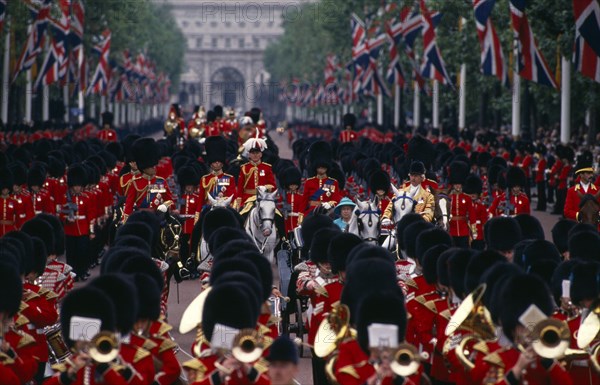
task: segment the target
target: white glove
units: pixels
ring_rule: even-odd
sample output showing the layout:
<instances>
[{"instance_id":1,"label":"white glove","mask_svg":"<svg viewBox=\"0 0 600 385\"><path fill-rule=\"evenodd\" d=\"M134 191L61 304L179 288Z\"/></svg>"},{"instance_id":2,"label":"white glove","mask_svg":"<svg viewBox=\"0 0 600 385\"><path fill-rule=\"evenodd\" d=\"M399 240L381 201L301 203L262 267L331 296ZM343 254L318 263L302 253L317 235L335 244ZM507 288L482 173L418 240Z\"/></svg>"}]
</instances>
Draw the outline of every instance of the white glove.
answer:
<instances>
[{"instance_id":1,"label":"white glove","mask_svg":"<svg viewBox=\"0 0 600 385\"><path fill-rule=\"evenodd\" d=\"M329 202L324 202L326 203L322 203L322 207L327 210L329 210L333 207L332 206Z\"/></svg>"},{"instance_id":2,"label":"white glove","mask_svg":"<svg viewBox=\"0 0 600 385\"><path fill-rule=\"evenodd\" d=\"M168 210L167 206L163 204L162 204L157 207L157 211L164 213L166 213Z\"/></svg>"},{"instance_id":3,"label":"white glove","mask_svg":"<svg viewBox=\"0 0 600 385\"><path fill-rule=\"evenodd\" d=\"M391 225L394 223L388 218L383 218L381 222L382 227L383 226L387 226L386 227Z\"/></svg>"},{"instance_id":4,"label":"white glove","mask_svg":"<svg viewBox=\"0 0 600 385\"><path fill-rule=\"evenodd\" d=\"M202 137L204 138L201 138L198 140L200 144L204 144L206 140L206 138Z\"/></svg>"}]
</instances>

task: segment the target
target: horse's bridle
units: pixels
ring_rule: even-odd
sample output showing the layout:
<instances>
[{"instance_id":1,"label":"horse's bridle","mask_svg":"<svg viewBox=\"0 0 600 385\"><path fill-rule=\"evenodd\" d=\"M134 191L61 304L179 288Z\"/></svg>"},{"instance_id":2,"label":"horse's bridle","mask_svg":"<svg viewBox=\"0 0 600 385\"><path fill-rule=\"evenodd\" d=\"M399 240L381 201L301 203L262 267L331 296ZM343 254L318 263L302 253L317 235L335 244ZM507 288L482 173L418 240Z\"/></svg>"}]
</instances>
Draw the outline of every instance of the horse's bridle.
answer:
<instances>
[{"instance_id":1,"label":"horse's bridle","mask_svg":"<svg viewBox=\"0 0 600 385\"><path fill-rule=\"evenodd\" d=\"M403 210L406 208L406 204L405 201L408 200L412 202L414 207L415 200L411 197L406 194L406 191L404 191L404 194L400 196L394 196L392 199L392 208L395 209L395 202L399 200L402 200L400 208Z\"/></svg>"},{"instance_id":2,"label":"horse's bridle","mask_svg":"<svg viewBox=\"0 0 600 385\"><path fill-rule=\"evenodd\" d=\"M369 206L368 210L362 211L356 209L355 214L357 217L357 226L358 224L359 236L362 231L364 227L364 225L362 217L368 215L368 226L371 227L373 226L373 222L372 215L377 215L381 216L381 209L374 210ZM369 241L373 241L378 242L380 239L372 237L364 238L360 237L364 240Z\"/></svg>"},{"instance_id":3,"label":"horse's bridle","mask_svg":"<svg viewBox=\"0 0 600 385\"><path fill-rule=\"evenodd\" d=\"M260 206L260 202L263 201L270 201L275 202L275 200L273 199L264 198L258 199L257 197L256 203L256 207L258 212L258 216L259 222L261 225L265 222L270 221L272 225L273 224L275 219L275 210L273 216L274 217L267 218L263 218L261 214Z\"/></svg>"}]
</instances>

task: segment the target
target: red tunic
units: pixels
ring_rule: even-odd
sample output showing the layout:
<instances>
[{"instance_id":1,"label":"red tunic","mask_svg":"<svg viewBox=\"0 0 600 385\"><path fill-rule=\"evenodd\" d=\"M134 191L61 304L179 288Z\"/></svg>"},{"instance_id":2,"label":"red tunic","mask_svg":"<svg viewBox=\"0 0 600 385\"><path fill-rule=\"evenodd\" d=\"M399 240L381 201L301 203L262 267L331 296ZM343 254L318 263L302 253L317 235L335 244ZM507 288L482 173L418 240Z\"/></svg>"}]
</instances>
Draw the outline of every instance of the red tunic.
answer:
<instances>
[{"instance_id":1,"label":"red tunic","mask_svg":"<svg viewBox=\"0 0 600 385\"><path fill-rule=\"evenodd\" d=\"M476 215L474 206L471 197L464 193L457 194L455 193L450 195L451 199L449 230L450 235L454 237L467 237L471 235L471 228L470 226L476 222Z\"/></svg>"},{"instance_id":2,"label":"red tunic","mask_svg":"<svg viewBox=\"0 0 600 385\"><path fill-rule=\"evenodd\" d=\"M355 132L351 130L345 130L341 132L340 131L339 139L341 143L345 143L352 142L356 141L358 138L358 134Z\"/></svg>"},{"instance_id":3,"label":"red tunic","mask_svg":"<svg viewBox=\"0 0 600 385\"><path fill-rule=\"evenodd\" d=\"M115 130L110 128L106 128L101 130L96 134L97 138L104 142L117 142L118 138L117 139L117 134Z\"/></svg>"},{"instance_id":4,"label":"red tunic","mask_svg":"<svg viewBox=\"0 0 600 385\"><path fill-rule=\"evenodd\" d=\"M237 194L236 189L236 185L234 177L232 175L221 172L217 174L210 173L202 177L200 183L200 193L202 201L202 206L210 204L208 197L209 193L214 200L220 197L225 198L232 197L232 202L234 202Z\"/></svg>"},{"instance_id":5,"label":"red tunic","mask_svg":"<svg viewBox=\"0 0 600 385\"><path fill-rule=\"evenodd\" d=\"M536 167L535 183L540 183L544 181L545 179L545 173L547 165L547 161L546 161L545 157L541 157L538 161Z\"/></svg>"},{"instance_id":6,"label":"red tunic","mask_svg":"<svg viewBox=\"0 0 600 385\"><path fill-rule=\"evenodd\" d=\"M488 209L485 204L483 204L479 199L473 202L475 214L475 222L476 234L473 234L473 240L484 240L484 233L483 228L488 219Z\"/></svg>"},{"instance_id":7,"label":"red tunic","mask_svg":"<svg viewBox=\"0 0 600 385\"><path fill-rule=\"evenodd\" d=\"M172 196L169 188L165 180L160 177L155 177L149 178L145 176L141 176L131 181L130 187L127 192L126 200L124 210L124 215L129 216L133 212L134 208L139 209L155 210L163 203L167 205L172 202Z\"/></svg>"},{"instance_id":8,"label":"red tunic","mask_svg":"<svg viewBox=\"0 0 600 385\"><path fill-rule=\"evenodd\" d=\"M599 190L594 184L590 183L586 191L583 186L580 182L574 186L570 187L567 192L564 209L564 214L565 218L570 219L577 221L577 215L579 211L579 205L581 198L584 194L588 194L597 195Z\"/></svg>"},{"instance_id":9,"label":"red tunic","mask_svg":"<svg viewBox=\"0 0 600 385\"><path fill-rule=\"evenodd\" d=\"M286 191L284 195L279 195L279 210L283 213L286 233L292 232L302 221L306 204L304 201L304 196L297 191L295 192ZM285 205L283 200L285 196Z\"/></svg>"},{"instance_id":10,"label":"red tunic","mask_svg":"<svg viewBox=\"0 0 600 385\"><path fill-rule=\"evenodd\" d=\"M38 369L38 362L35 357L37 350L37 343L29 334L9 329L4 336L5 341L9 344L15 355L11 364L0 364L0 381L6 381L6 384L14 384L19 385L27 383L32 380ZM15 384L15 376L17 381Z\"/></svg>"},{"instance_id":11,"label":"red tunic","mask_svg":"<svg viewBox=\"0 0 600 385\"><path fill-rule=\"evenodd\" d=\"M17 211L18 203L13 197L7 196L6 198L0 197L0 237L11 231L17 230L18 215Z\"/></svg>"},{"instance_id":12,"label":"red tunic","mask_svg":"<svg viewBox=\"0 0 600 385\"><path fill-rule=\"evenodd\" d=\"M237 184L238 198L239 202L238 207L244 207L249 198L256 196L257 192L256 190L258 186L263 186L271 190L275 189L276 184L274 175L270 164L262 162L255 164L248 162L241 166Z\"/></svg>"},{"instance_id":13,"label":"red tunic","mask_svg":"<svg viewBox=\"0 0 600 385\"><path fill-rule=\"evenodd\" d=\"M182 230L184 234L191 234L194 226L199 216L202 209L202 199L198 193L193 192L192 194L184 193L180 198L179 216L182 218L183 229Z\"/></svg>"},{"instance_id":14,"label":"red tunic","mask_svg":"<svg viewBox=\"0 0 600 385\"><path fill-rule=\"evenodd\" d=\"M515 216L519 214L531 214L529 199L525 193L521 193L515 196L511 194L510 199L510 203L513 207L509 212L509 216ZM489 209L489 214L494 217L506 215L505 209L506 201L506 193L502 193L501 195L495 198L491 205Z\"/></svg>"},{"instance_id":15,"label":"red tunic","mask_svg":"<svg viewBox=\"0 0 600 385\"><path fill-rule=\"evenodd\" d=\"M568 187L568 179L569 179L572 168L572 166L568 164L563 167L562 167L558 180L558 189L567 189Z\"/></svg>"},{"instance_id":16,"label":"red tunic","mask_svg":"<svg viewBox=\"0 0 600 385\"><path fill-rule=\"evenodd\" d=\"M76 378L74 381L69 383L69 385L126 385L133 384L133 382L129 382L118 372L113 368L109 368L100 378L95 376L97 365L93 364L92 365L86 366L80 369L76 374ZM61 375L68 370L70 366L67 362L58 372L44 382L43 385L65 385L61 380ZM73 360L74 356L70 359Z\"/></svg>"},{"instance_id":17,"label":"red tunic","mask_svg":"<svg viewBox=\"0 0 600 385\"><path fill-rule=\"evenodd\" d=\"M71 194L67 195L67 200L66 204L72 204L73 208L72 214L65 212L67 208L60 213L60 218L64 224L65 235L70 236L82 236L89 235L90 231L93 226L93 221L95 218L95 212L94 203L86 193L76 194Z\"/></svg>"},{"instance_id":18,"label":"red tunic","mask_svg":"<svg viewBox=\"0 0 600 385\"><path fill-rule=\"evenodd\" d=\"M549 173L550 177L549 182L549 186L553 187L557 187L558 185L559 176L563 167L563 163L560 159L556 159L556 161L555 162L551 168Z\"/></svg>"},{"instance_id":19,"label":"red tunic","mask_svg":"<svg viewBox=\"0 0 600 385\"><path fill-rule=\"evenodd\" d=\"M314 208L322 203L331 203L333 207L338 204L342 196L337 180L329 177L321 178L315 176L306 180L304 184L304 201L306 202L307 206L305 210L305 215L311 212Z\"/></svg>"},{"instance_id":20,"label":"red tunic","mask_svg":"<svg viewBox=\"0 0 600 385\"><path fill-rule=\"evenodd\" d=\"M41 213L45 213L53 215L57 214L56 213L56 209L54 199L50 193L46 190L42 188L38 193L31 191L31 197L33 208L34 214L36 215Z\"/></svg>"}]
</instances>

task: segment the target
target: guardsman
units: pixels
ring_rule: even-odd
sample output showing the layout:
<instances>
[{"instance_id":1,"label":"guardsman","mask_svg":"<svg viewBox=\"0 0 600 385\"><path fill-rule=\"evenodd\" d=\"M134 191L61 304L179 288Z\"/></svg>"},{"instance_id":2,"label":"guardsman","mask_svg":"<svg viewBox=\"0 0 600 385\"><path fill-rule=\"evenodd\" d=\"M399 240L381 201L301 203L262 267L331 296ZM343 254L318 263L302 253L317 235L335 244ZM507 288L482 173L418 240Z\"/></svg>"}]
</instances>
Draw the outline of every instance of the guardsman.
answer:
<instances>
[{"instance_id":1,"label":"guardsman","mask_svg":"<svg viewBox=\"0 0 600 385\"><path fill-rule=\"evenodd\" d=\"M474 383L510 385L523 384L573 385L573 381L566 370L556 360L543 358L538 355L533 348L530 336L533 326L547 319L554 312L555 305L550 291L544 281L534 275L520 273L509 278L502 288L498 300L498 307L502 310L499 317L503 333L510 340L510 345L494 352L475 363L475 367L472 372Z\"/></svg>"},{"instance_id":2,"label":"guardsman","mask_svg":"<svg viewBox=\"0 0 600 385\"><path fill-rule=\"evenodd\" d=\"M123 148L125 155L125 160L128 164L121 169L120 174L118 193L119 196L124 197L127 195L128 188L131 181L132 180L140 175L140 171L131 152L131 148L133 144L141 136L134 134L130 134L124 138L123 143ZM130 168L127 171L127 166Z\"/></svg>"},{"instance_id":3,"label":"guardsman","mask_svg":"<svg viewBox=\"0 0 600 385\"><path fill-rule=\"evenodd\" d=\"M177 213L182 222L182 231L180 239L180 261L187 261L190 256L190 241L194 226L198 220L202 209L202 199L199 193L195 190L200 182L200 178L193 167L189 166L184 166L177 172L177 180L180 186L181 195L180 195L177 206Z\"/></svg>"},{"instance_id":4,"label":"guardsman","mask_svg":"<svg viewBox=\"0 0 600 385\"><path fill-rule=\"evenodd\" d=\"M116 361L118 354L119 345L116 326L114 305L105 293L96 288L86 286L73 291L66 296L61 307L61 328L65 343L73 353L69 360L62 364L54 366L55 374L43 384L46 385L63 385L67 384L76 385L128 385L132 377L132 371ZM93 348L100 337L104 339L104 343L110 347L104 355ZM114 355L115 360L105 363L103 359L110 355Z\"/></svg>"},{"instance_id":5,"label":"guardsman","mask_svg":"<svg viewBox=\"0 0 600 385\"><path fill-rule=\"evenodd\" d=\"M194 108L194 111L190 120L187 125L187 134L186 139L195 139L197 140L204 136L205 124L205 116L206 114L203 106L196 105Z\"/></svg>"},{"instance_id":6,"label":"guardsman","mask_svg":"<svg viewBox=\"0 0 600 385\"><path fill-rule=\"evenodd\" d=\"M97 138L106 143L109 142L117 142L118 138L117 139L117 134L113 127L114 115L110 111L106 111L102 113L102 128L97 134Z\"/></svg>"},{"instance_id":7,"label":"guardsman","mask_svg":"<svg viewBox=\"0 0 600 385\"><path fill-rule=\"evenodd\" d=\"M449 232L452 237L456 247L468 248L471 240L475 232L476 220L475 208L470 196L463 192L463 187L468 176L469 167L466 163L459 161L453 161L449 167L449 183L451 186L450 195L451 201L450 205Z\"/></svg>"},{"instance_id":8,"label":"guardsman","mask_svg":"<svg viewBox=\"0 0 600 385\"><path fill-rule=\"evenodd\" d=\"M563 214L569 182L570 177L573 166L572 164L574 160L574 150L570 147L564 147L561 156L563 166L558 177L558 181L556 195L556 202L554 207L553 214ZM556 156L559 156L558 151Z\"/></svg>"},{"instance_id":9,"label":"guardsman","mask_svg":"<svg viewBox=\"0 0 600 385\"><path fill-rule=\"evenodd\" d=\"M227 137L231 137L232 133L234 132L238 133L240 126L238 121L236 118L235 110L232 108L230 108L227 113L227 117L225 121L223 123L223 134Z\"/></svg>"},{"instance_id":10,"label":"guardsman","mask_svg":"<svg viewBox=\"0 0 600 385\"><path fill-rule=\"evenodd\" d=\"M33 205L30 193L27 189L23 187L27 182L27 169L23 163L19 162L16 162L8 165L13 177L13 186L11 196L13 198L17 201L17 211L18 215L17 222L17 228L20 228L25 222L34 217Z\"/></svg>"},{"instance_id":11,"label":"guardsman","mask_svg":"<svg viewBox=\"0 0 600 385\"><path fill-rule=\"evenodd\" d=\"M300 191L302 180L300 171L296 167L292 166L281 172L280 181L283 189L279 196L279 210L283 213L285 228L285 233L289 234L302 223L304 212L306 205L304 201L304 197Z\"/></svg>"},{"instance_id":12,"label":"guardsman","mask_svg":"<svg viewBox=\"0 0 600 385\"><path fill-rule=\"evenodd\" d=\"M238 193L237 202L237 207L244 209L246 205L255 201L258 187L263 185L268 192L274 191L276 185L274 175L270 164L262 162L263 151L267 148L266 140L257 138L250 138L244 144L244 151L242 155L250 160L241 166L239 175L237 189Z\"/></svg>"},{"instance_id":13,"label":"guardsman","mask_svg":"<svg viewBox=\"0 0 600 385\"><path fill-rule=\"evenodd\" d=\"M130 279L136 286L138 308L136 321L133 327L133 332L131 336L132 343L139 347L147 350L152 354L155 364L154 385L173 385L178 378L181 372L181 367L177 359L176 352L178 348L177 344L170 336L168 332L172 327L167 324L159 321L160 313L160 301L161 291L153 279L148 275L144 273L137 273L132 275ZM160 325L158 330L153 330L153 325Z\"/></svg>"},{"instance_id":14,"label":"guardsman","mask_svg":"<svg viewBox=\"0 0 600 385\"><path fill-rule=\"evenodd\" d=\"M426 172L424 164L419 161L413 161L410 166L409 171L409 184L401 189L400 192L406 192L413 197L415 204L413 211L423 216L423 217L427 222L431 222L433 219L435 206L435 202L433 194L423 187L422 183L426 180L425 173ZM387 209L384 213L383 218L391 221L392 215L392 209L393 205L388 205Z\"/></svg>"},{"instance_id":15,"label":"guardsman","mask_svg":"<svg viewBox=\"0 0 600 385\"><path fill-rule=\"evenodd\" d=\"M219 122L216 121L216 114L213 110L209 110L206 115L206 128L204 134L206 138L214 136L220 136L221 134Z\"/></svg>"},{"instance_id":16,"label":"guardsman","mask_svg":"<svg viewBox=\"0 0 600 385\"><path fill-rule=\"evenodd\" d=\"M565 202L564 213L565 218L578 221L579 204L582 197L586 194L597 196L599 192L598 187L593 183L594 173L594 169L592 165L593 160L590 152L579 155L577 164L575 168L575 177L579 179L577 183L568 189Z\"/></svg>"},{"instance_id":17,"label":"guardsman","mask_svg":"<svg viewBox=\"0 0 600 385\"><path fill-rule=\"evenodd\" d=\"M340 133L339 139L341 143L355 142L358 138L357 134L354 130L356 123L356 117L353 113L348 113L343 116L343 129Z\"/></svg>"},{"instance_id":18,"label":"guardsman","mask_svg":"<svg viewBox=\"0 0 600 385\"><path fill-rule=\"evenodd\" d=\"M309 161L309 167L316 175L306 180L304 186L304 199L307 205L305 211L305 215L313 211L316 207L320 206L326 210L332 209L338 204L342 197L338 182L335 178L328 177L327 172L331 167L332 161L331 148L328 142L320 141L312 144L308 151Z\"/></svg>"},{"instance_id":19,"label":"guardsman","mask_svg":"<svg viewBox=\"0 0 600 385\"><path fill-rule=\"evenodd\" d=\"M377 202L379 211L383 214L391 203L390 194L390 187L391 183L390 178L388 173L382 170L375 170L371 175L369 180L369 184L370 192L375 198Z\"/></svg>"},{"instance_id":20,"label":"guardsman","mask_svg":"<svg viewBox=\"0 0 600 385\"><path fill-rule=\"evenodd\" d=\"M120 372L122 376L132 384L147 385L153 383L155 372L154 362L152 356L148 350L140 346L134 342L136 338L132 333L135 322L137 320L138 306L138 295L136 286L127 275L110 273L106 273L92 280L88 285L102 291L110 300L114 306L115 314L115 323L116 329L120 336L120 342L118 350L119 361L125 367Z\"/></svg>"},{"instance_id":21,"label":"guardsman","mask_svg":"<svg viewBox=\"0 0 600 385\"><path fill-rule=\"evenodd\" d=\"M21 278L15 268L6 261L1 261L0 276L0 290L3 294L0 303L0 327L3 332L3 339L0 349L0 353L7 356L0 361L0 378L3 384L12 385L18 385L26 383L32 380L38 368L34 353L36 342L30 335L19 330L15 326L14 319L19 317L18 313L21 303L22 295L23 291Z\"/></svg>"},{"instance_id":22,"label":"guardsman","mask_svg":"<svg viewBox=\"0 0 600 385\"><path fill-rule=\"evenodd\" d=\"M45 182L44 188L48 190L54 201L56 208L55 213L59 212L65 202L66 192L68 188L66 181L66 163L61 159L54 156L48 156L48 177Z\"/></svg>"},{"instance_id":23,"label":"guardsman","mask_svg":"<svg viewBox=\"0 0 600 385\"><path fill-rule=\"evenodd\" d=\"M27 177L27 181L32 201L34 214L47 213L52 214L56 214L56 209L54 199L49 192L49 191L43 188L46 178L46 170L41 166L34 166L28 170Z\"/></svg>"},{"instance_id":24,"label":"guardsman","mask_svg":"<svg viewBox=\"0 0 600 385\"><path fill-rule=\"evenodd\" d=\"M17 230L18 214L17 210L18 202L13 198L10 195L13 185L13 177L11 171L8 169L0 169L0 238L5 234L11 231Z\"/></svg>"},{"instance_id":25,"label":"guardsman","mask_svg":"<svg viewBox=\"0 0 600 385\"><path fill-rule=\"evenodd\" d=\"M471 197L471 198L475 213L474 227L472 233L471 248L477 250L483 250L485 247L484 235L483 228L488 219L488 207L482 202L481 197L483 186L482 179L475 175L469 175L467 178L463 187L463 192Z\"/></svg>"},{"instance_id":26,"label":"guardsman","mask_svg":"<svg viewBox=\"0 0 600 385\"><path fill-rule=\"evenodd\" d=\"M536 161L535 170L535 177L534 179L536 184L538 197L536 211L545 211L547 203L547 192L546 173L547 163L546 154L547 150L545 144L538 144L535 151L534 156Z\"/></svg>"},{"instance_id":27,"label":"guardsman","mask_svg":"<svg viewBox=\"0 0 600 385\"><path fill-rule=\"evenodd\" d=\"M526 176L527 183L525 191L528 196L530 196L529 186L530 186L532 168L534 159L533 154L535 150L534 149L533 143L529 142L525 142L522 146L522 150L524 154L522 161L517 166L523 170Z\"/></svg>"},{"instance_id":28,"label":"guardsman","mask_svg":"<svg viewBox=\"0 0 600 385\"><path fill-rule=\"evenodd\" d=\"M68 170L67 177L69 189L67 195L66 202L60 213L60 219L64 222L65 240L65 250L67 262L73 269L77 276L75 280L85 280L88 276L87 270L91 262L90 247L90 238L96 237L93 222L95 211L93 204L88 195L84 192L84 188L87 184L88 173L82 164L74 164Z\"/></svg>"},{"instance_id":29,"label":"guardsman","mask_svg":"<svg viewBox=\"0 0 600 385\"><path fill-rule=\"evenodd\" d=\"M229 200L230 204L236 208L236 186L235 179L232 175L224 173L223 168L226 161L226 143L224 138L217 136L208 138L205 143L206 155L206 162L210 168L210 173L203 176L200 181L200 187L199 194L201 195L203 207L211 206L215 204L222 205L222 200Z\"/></svg>"},{"instance_id":30,"label":"guardsman","mask_svg":"<svg viewBox=\"0 0 600 385\"><path fill-rule=\"evenodd\" d=\"M214 284L207 295L202 313L201 332L206 341L210 343L211 350L183 364L186 371L191 385L205 385L220 384L227 385L256 384L261 385L270 383L266 375L267 366L261 358L244 357L237 354L224 354L221 352L234 352L234 344L241 332L250 338L254 335L260 309L260 302L256 290L260 290L260 285L250 274L239 272L238 276L247 278L234 282L226 280ZM224 308L223 303L231 305ZM233 313L230 309L237 309Z\"/></svg>"},{"instance_id":31,"label":"guardsman","mask_svg":"<svg viewBox=\"0 0 600 385\"><path fill-rule=\"evenodd\" d=\"M132 152L138 168L141 172L141 176L133 179L127 193L125 205L123 213L123 222L125 222L135 209L156 211L160 206L164 206L167 210L173 203L171 193L168 185L165 179L156 176L156 167L159 161L159 151L158 146L153 138L142 138L135 141L132 147Z\"/></svg>"},{"instance_id":32,"label":"guardsman","mask_svg":"<svg viewBox=\"0 0 600 385\"><path fill-rule=\"evenodd\" d=\"M165 137L169 137L173 135L177 137L183 138L186 130L185 122L181 115L181 111L179 105L175 104L171 104L169 112L168 117L164 124L164 131Z\"/></svg>"},{"instance_id":33,"label":"guardsman","mask_svg":"<svg viewBox=\"0 0 600 385\"><path fill-rule=\"evenodd\" d=\"M519 214L530 214L530 202L528 197L522 190L527 182L524 172L520 168L513 166L508 169L506 173L506 181L508 192L503 192L500 196L496 197L490 206L489 211L490 217L503 216L515 216Z\"/></svg>"}]
</instances>

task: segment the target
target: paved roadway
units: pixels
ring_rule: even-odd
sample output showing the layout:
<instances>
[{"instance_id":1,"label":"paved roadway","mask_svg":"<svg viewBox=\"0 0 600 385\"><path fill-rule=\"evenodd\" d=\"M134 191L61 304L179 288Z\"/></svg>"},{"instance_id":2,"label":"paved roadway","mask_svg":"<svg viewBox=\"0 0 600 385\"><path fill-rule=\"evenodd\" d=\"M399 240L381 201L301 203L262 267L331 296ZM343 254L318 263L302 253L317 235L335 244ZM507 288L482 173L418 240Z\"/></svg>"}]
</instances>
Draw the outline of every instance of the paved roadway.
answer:
<instances>
[{"instance_id":1,"label":"paved roadway","mask_svg":"<svg viewBox=\"0 0 600 385\"><path fill-rule=\"evenodd\" d=\"M199 284L199 280L189 281L184 281L178 285L172 279L169 301L169 323L175 326L172 334L175 339L180 345L181 349L178 355L181 363L191 358L189 354L191 350L191 346L195 337L195 333L191 332L185 335L181 335L177 329L183 313L187 306L200 292ZM304 356L300 362L300 372L297 380L300 385L313 385L311 363L307 350L305 349ZM545 212L541 212L533 211L533 215L537 217L543 225L547 240L551 240L551 235L550 231L558 217ZM287 134L281 135L275 134L273 139L279 148L280 157L284 158L291 159L292 155L292 150L288 147ZM96 268L93 275L98 274L98 268ZM153 137L160 138L160 133ZM535 207L534 203L531 207Z\"/></svg>"}]
</instances>

